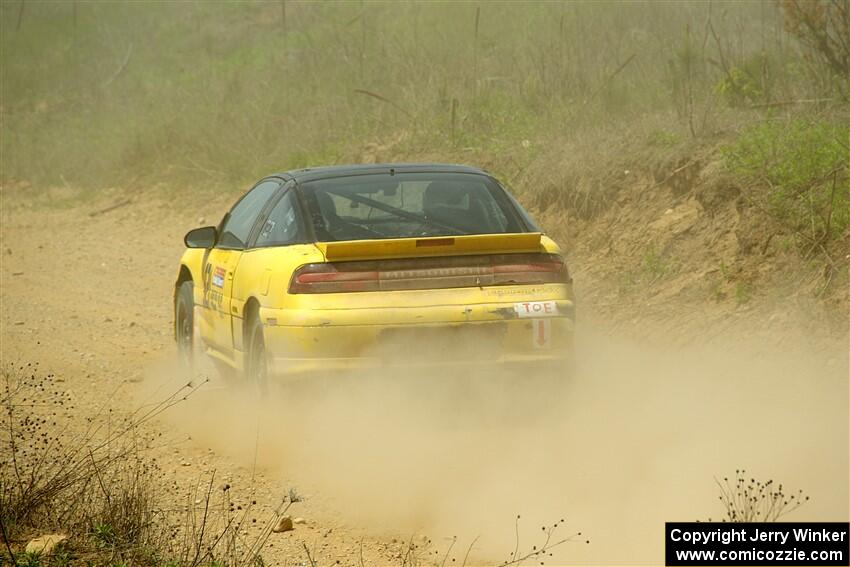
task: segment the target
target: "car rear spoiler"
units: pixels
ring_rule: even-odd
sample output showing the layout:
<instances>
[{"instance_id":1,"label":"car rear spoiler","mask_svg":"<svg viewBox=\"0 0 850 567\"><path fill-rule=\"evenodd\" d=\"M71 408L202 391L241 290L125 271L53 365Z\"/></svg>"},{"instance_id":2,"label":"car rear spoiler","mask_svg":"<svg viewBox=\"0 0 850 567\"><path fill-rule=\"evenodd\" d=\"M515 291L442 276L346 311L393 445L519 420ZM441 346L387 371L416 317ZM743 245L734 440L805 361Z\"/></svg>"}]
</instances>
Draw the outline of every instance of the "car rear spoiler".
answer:
<instances>
[{"instance_id":1,"label":"car rear spoiler","mask_svg":"<svg viewBox=\"0 0 850 567\"><path fill-rule=\"evenodd\" d=\"M315 245L321 250L327 261L360 260L390 258L402 258L514 253L540 252L542 248L540 232L524 233L492 234L418 238L382 239L333 242L319 242Z\"/></svg>"}]
</instances>

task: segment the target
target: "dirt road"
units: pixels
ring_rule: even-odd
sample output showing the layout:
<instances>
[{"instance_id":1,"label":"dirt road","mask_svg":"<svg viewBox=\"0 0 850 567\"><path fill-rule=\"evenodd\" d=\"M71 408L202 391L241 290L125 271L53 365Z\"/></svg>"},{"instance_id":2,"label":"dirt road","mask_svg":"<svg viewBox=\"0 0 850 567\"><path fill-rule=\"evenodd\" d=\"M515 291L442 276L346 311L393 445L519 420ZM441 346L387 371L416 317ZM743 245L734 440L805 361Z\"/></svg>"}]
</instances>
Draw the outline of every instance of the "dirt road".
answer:
<instances>
[{"instance_id":1,"label":"dirt road","mask_svg":"<svg viewBox=\"0 0 850 567\"><path fill-rule=\"evenodd\" d=\"M290 533L273 535L265 558L273 564L303 562L305 543L320 564L364 565L399 564L398 551L409 538L432 538L431 553L439 558L458 539L450 555L459 565L472 541L474 561L499 561L514 549L517 514L521 546L538 544L542 527L564 520L562 535L582 534L558 549L550 563L646 564L660 561L663 521L717 518L721 513L713 480L743 468L762 479L775 478L810 495L810 503L793 514L796 520L846 520L848 513L848 368L846 336L801 337L788 313L723 318L716 313L701 314L702 306L664 306L702 324L711 341L699 341L699 324L689 326L690 340L682 340L681 329L640 312L615 319L616 305L590 281L583 281L579 258L576 279L583 304L579 372L571 397L553 412L517 403L509 394L489 388L485 376L464 392L401 387L382 376L366 376L310 400L275 399L262 408L248 407L213 382L153 424L165 438L155 455L180 494L214 471L248 499L257 499L257 517L267 514L292 487L305 497L291 512L308 520ZM140 194L106 193L93 201L58 195L70 203L58 209L19 192L4 192L2 218L2 362L34 362L63 379L86 413L106 403L125 410L167 392L183 379L172 369L171 292L184 232L205 220L216 223L232 196L207 199L201 207L180 199ZM675 333L675 349L662 339Z\"/></svg>"},{"instance_id":2,"label":"dirt road","mask_svg":"<svg viewBox=\"0 0 850 567\"><path fill-rule=\"evenodd\" d=\"M36 363L46 372L54 372L72 393L81 411L80 420L107 405L122 411L168 397L184 379L170 363L173 348L171 298L176 262L181 252L184 227L196 225L204 210L184 214L164 199L139 199L100 215L99 211L125 201L124 195L108 195L95 202L84 201L66 208L45 208L26 199L5 199L3 210L2 281L2 361ZM191 439L188 431L171 429L168 421L157 424L166 437L152 456L159 461L174 487L173 502L182 505L197 482L205 483L213 470L220 481L229 483L244 501L257 499L256 516L261 524L292 487L285 475L255 469L251 460L237 462ZM347 557L359 559L364 530L342 529L338 517L323 511L320 499L302 491L304 500L289 511L309 520L295 531L274 537L265 556L270 559L305 559L302 545L306 542L323 565ZM385 563L393 558L395 546L366 539L363 548L366 562ZM211 203L204 209L219 216L226 200Z\"/></svg>"}]
</instances>

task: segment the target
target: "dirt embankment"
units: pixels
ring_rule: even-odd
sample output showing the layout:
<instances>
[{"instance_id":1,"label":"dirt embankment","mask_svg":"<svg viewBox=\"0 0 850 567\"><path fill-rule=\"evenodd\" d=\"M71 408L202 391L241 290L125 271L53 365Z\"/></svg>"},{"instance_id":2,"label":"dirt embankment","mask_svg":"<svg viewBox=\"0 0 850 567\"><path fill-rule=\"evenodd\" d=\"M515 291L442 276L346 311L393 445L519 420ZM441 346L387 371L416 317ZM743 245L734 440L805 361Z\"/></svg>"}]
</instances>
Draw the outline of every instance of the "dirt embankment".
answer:
<instances>
[{"instance_id":1,"label":"dirt embankment","mask_svg":"<svg viewBox=\"0 0 850 567\"><path fill-rule=\"evenodd\" d=\"M434 542L429 552L440 557L458 536L452 556L459 563L472 542L474 561L491 562L508 557L515 544L514 521L519 513L521 546L536 544L541 525L566 519L563 535L584 534L558 549L553 562L613 564L658 562L662 521L700 519L719 515L712 478L743 468L806 490L812 502L794 514L798 520L843 520L848 515L848 371L846 314L835 316L847 299L813 300L805 281L786 277L799 267L773 246L777 239L738 197L711 183L682 190L675 181L640 178L606 210L586 219L544 212L542 222L566 244L580 299L579 372L571 397L553 410L522 404L510 391L494 391L482 375L466 390L423 388L423 384L401 386L385 375L361 376L317 398L276 399L265 407L247 406L214 384L151 425L162 440L153 451L161 467L163 490L174 504L185 502L185 492L213 469L247 499L258 500L257 517L269 512L291 487L306 497L293 513L309 520L291 533L273 535L265 558L280 563L302 557L305 543L322 564L377 564L400 564L401 543L425 534ZM104 404L126 409L168 393L180 379L171 368L171 292L184 231L196 225L217 220L234 198L229 194L199 203L158 193L130 195L117 191L59 209L29 197L22 188L4 188L2 218L2 361L35 361L58 376L79 403L82 418ZM710 163L692 174L711 177Z\"/></svg>"},{"instance_id":2,"label":"dirt embankment","mask_svg":"<svg viewBox=\"0 0 850 567\"><path fill-rule=\"evenodd\" d=\"M602 175L588 167L581 170L586 178L574 174L565 179L537 172L527 174L522 185L538 188L529 198L544 226L564 245L573 263L585 304L617 328L642 334L649 326L675 332L677 343L722 336L731 326L745 324L778 341L801 330L815 344L846 343L850 310L848 260L840 242L850 242L850 233L839 237L829 255L813 252L810 243L765 208L769 198L767 187L747 186L727 172L719 152L723 139L683 153L680 149L663 154L625 155ZM555 185L572 187L555 199Z\"/></svg>"}]
</instances>

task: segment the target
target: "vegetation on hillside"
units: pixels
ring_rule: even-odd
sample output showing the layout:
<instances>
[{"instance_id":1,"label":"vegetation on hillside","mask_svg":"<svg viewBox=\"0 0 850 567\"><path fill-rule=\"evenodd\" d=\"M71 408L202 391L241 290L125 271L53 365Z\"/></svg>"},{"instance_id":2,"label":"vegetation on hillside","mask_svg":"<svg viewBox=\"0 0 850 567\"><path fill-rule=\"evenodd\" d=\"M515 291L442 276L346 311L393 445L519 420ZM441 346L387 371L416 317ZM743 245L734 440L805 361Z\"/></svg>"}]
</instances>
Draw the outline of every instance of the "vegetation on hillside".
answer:
<instances>
[{"instance_id":1,"label":"vegetation on hillside","mask_svg":"<svg viewBox=\"0 0 850 567\"><path fill-rule=\"evenodd\" d=\"M847 142L850 137L850 125L802 118L789 120L774 120L756 123L746 127L734 144L724 148L726 160L731 169L745 179L766 183L770 189L768 202L773 213L790 223L796 229L808 235L814 243L826 241L843 234L850 226L850 178L847 174Z\"/></svg>"},{"instance_id":2,"label":"vegetation on hillside","mask_svg":"<svg viewBox=\"0 0 850 567\"><path fill-rule=\"evenodd\" d=\"M251 180L270 171L357 158L365 143L399 143L404 154L436 153L462 161L464 148L499 153L525 142L531 151L553 138L619 124L648 113L670 115L671 128L689 136L706 136L725 124L718 117L725 109L780 104L793 100L838 99L845 95L846 69L828 64L836 47L831 44L825 62L816 36L809 40L807 2L794 12L769 2L704 3L602 2L526 3L409 3L355 2L332 4L294 2L216 3L66 3L2 3L2 180L112 187L138 178L176 180L194 185ZM825 12L813 15L815 29L844 2L824 3Z\"/></svg>"},{"instance_id":3,"label":"vegetation on hillside","mask_svg":"<svg viewBox=\"0 0 850 567\"><path fill-rule=\"evenodd\" d=\"M829 243L848 239L848 60L849 0L706 2L371 2L318 3L289 0L258 2L89 3L72 0L57 3L9 2L0 3L0 183L81 188L148 187L157 182L188 189L239 192L259 176L290 168L338 162L428 160L476 163L493 171L535 209L555 208L586 219L607 208L618 189L650 175L658 184L689 163L688 155L713 153L746 190L744 195L800 236L801 255L826 254L834 272L842 260Z\"/></svg>"}]
</instances>

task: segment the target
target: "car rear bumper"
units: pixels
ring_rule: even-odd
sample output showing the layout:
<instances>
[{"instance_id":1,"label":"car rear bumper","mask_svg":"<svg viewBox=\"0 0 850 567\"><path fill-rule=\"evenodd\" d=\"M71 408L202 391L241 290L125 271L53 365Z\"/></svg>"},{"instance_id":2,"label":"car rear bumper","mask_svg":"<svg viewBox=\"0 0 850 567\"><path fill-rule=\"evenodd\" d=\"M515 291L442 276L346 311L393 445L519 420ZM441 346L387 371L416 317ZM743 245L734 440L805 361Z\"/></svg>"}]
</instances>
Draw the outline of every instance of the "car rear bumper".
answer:
<instances>
[{"instance_id":1,"label":"car rear bumper","mask_svg":"<svg viewBox=\"0 0 850 567\"><path fill-rule=\"evenodd\" d=\"M560 366L573 360L574 319L560 316L543 319L524 319L516 318L469 322L303 326L287 326L265 325L264 334L268 353L270 373L279 376L300 376L316 373L333 373L389 367L453 368L498 366L505 368L533 365Z\"/></svg>"}]
</instances>

